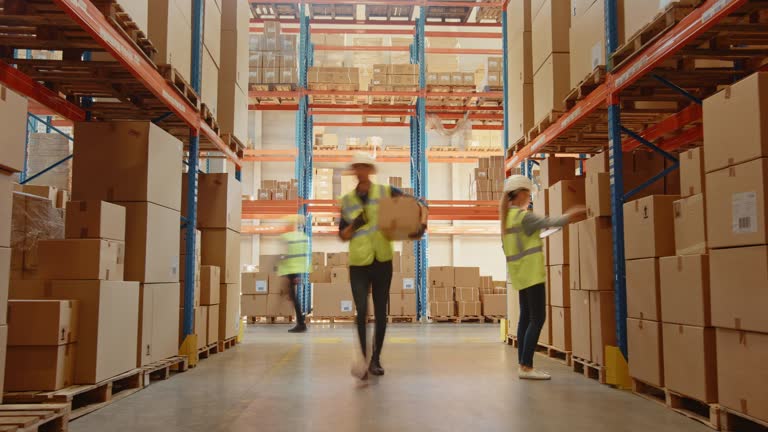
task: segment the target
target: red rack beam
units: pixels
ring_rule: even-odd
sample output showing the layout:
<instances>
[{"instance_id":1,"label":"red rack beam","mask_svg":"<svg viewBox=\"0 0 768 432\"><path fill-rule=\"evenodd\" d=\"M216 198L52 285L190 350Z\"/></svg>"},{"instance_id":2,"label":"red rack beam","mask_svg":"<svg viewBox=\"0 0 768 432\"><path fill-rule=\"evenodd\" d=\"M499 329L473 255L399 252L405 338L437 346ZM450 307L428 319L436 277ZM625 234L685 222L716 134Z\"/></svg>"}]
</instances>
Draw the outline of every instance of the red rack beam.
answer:
<instances>
[{"instance_id":1,"label":"red rack beam","mask_svg":"<svg viewBox=\"0 0 768 432\"><path fill-rule=\"evenodd\" d=\"M697 104L692 104L680 112L674 115L668 117L657 124L650 127L638 135L649 141L653 142L669 134L680 130L685 126L702 120L703 111L701 106ZM632 138L628 138L623 141L623 150L626 152L631 151L641 146L641 144Z\"/></svg>"},{"instance_id":2,"label":"red rack beam","mask_svg":"<svg viewBox=\"0 0 768 432\"><path fill-rule=\"evenodd\" d=\"M327 25L342 26L346 25L353 26L398 26L402 27L411 26L415 26L416 21L362 20L332 20L314 19L309 21L312 26L321 25ZM501 23L495 23L481 22L479 23L462 23L459 25L463 28L501 28ZM451 22L433 22L427 21L426 27L456 27L459 23ZM267 21L275 21L270 19L252 18L250 24L261 24ZM299 21L295 19L288 19L286 20L280 19L281 24L298 25Z\"/></svg>"},{"instance_id":3,"label":"red rack beam","mask_svg":"<svg viewBox=\"0 0 768 432\"><path fill-rule=\"evenodd\" d=\"M322 110L310 109L309 114L312 115L341 116L364 116L368 115L373 116L415 116L415 111L400 111L378 110L355 110L351 111L337 110Z\"/></svg>"},{"instance_id":4,"label":"red rack beam","mask_svg":"<svg viewBox=\"0 0 768 432\"><path fill-rule=\"evenodd\" d=\"M294 111L298 110L298 105L294 104L285 105L279 104L281 105L273 104L249 104L249 111Z\"/></svg>"},{"instance_id":5,"label":"red rack beam","mask_svg":"<svg viewBox=\"0 0 768 432\"><path fill-rule=\"evenodd\" d=\"M370 52L410 52L410 46L347 46L335 45L337 46L329 45L314 45L314 51L347 51Z\"/></svg>"},{"instance_id":6,"label":"red rack beam","mask_svg":"<svg viewBox=\"0 0 768 432\"><path fill-rule=\"evenodd\" d=\"M393 122L391 123L387 122L365 123L361 122L357 123L353 122L313 122L314 126L333 127L409 127L410 123L398 123Z\"/></svg>"},{"instance_id":7,"label":"red rack beam","mask_svg":"<svg viewBox=\"0 0 768 432\"><path fill-rule=\"evenodd\" d=\"M503 49L482 49L460 48L426 48L426 54L433 54L472 55L484 55L503 56Z\"/></svg>"},{"instance_id":8,"label":"red rack beam","mask_svg":"<svg viewBox=\"0 0 768 432\"><path fill-rule=\"evenodd\" d=\"M58 94L50 90L41 84L33 80L17 69L3 62L0 62L0 81L11 89L39 103L62 116L73 121L84 121L86 117L84 110L66 100Z\"/></svg>"}]
</instances>

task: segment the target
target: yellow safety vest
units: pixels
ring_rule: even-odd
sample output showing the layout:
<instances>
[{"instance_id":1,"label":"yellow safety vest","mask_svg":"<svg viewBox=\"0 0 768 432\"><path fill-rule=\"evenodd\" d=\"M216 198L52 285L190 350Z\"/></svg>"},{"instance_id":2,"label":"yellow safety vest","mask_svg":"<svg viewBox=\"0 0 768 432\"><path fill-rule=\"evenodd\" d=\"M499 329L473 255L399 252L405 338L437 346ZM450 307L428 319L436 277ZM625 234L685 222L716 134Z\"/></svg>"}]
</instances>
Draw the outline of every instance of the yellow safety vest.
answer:
<instances>
[{"instance_id":1,"label":"yellow safety vest","mask_svg":"<svg viewBox=\"0 0 768 432\"><path fill-rule=\"evenodd\" d=\"M310 272L310 263L308 238L303 232L293 231L295 232L284 233L281 237L288 247L287 253L282 258L278 267L278 275L281 276L296 274L306 274Z\"/></svg>"},{"instance_id":2,"label":"yellow safety vest","mask_svg":"<svg viewBox=\"0 0 768 432\"><path fill-rule=\"evenodd\" d=\"M368 194L368 200L366 204L362 203L355 190L351 191L342 198L341 206L342 216L350 225L364 211L367 218L367 223L353 234L349 247L349 265L354 266L366 266L371 264L376 260L380 262L387 262L393 259L393 245L378 229L378 218L379 200L384 197L391 197L391 187L384 185L372 184Z\"/></svg>"},{"instance_id":3,"label":"yellow safety vest","mask_svg":"<svg viewBox=\"0 0 768 432\"><path fill-rule=\"evenodd\" d=\"M517 208L509 209L503 240L503 249L506 257L508 274L508 278L514 289L519 291L546 282L545 262L543 251L543 243L541 239L539 230L528 236L523 229L522 222L527 211Z\"/></svg>"}]
</instances>

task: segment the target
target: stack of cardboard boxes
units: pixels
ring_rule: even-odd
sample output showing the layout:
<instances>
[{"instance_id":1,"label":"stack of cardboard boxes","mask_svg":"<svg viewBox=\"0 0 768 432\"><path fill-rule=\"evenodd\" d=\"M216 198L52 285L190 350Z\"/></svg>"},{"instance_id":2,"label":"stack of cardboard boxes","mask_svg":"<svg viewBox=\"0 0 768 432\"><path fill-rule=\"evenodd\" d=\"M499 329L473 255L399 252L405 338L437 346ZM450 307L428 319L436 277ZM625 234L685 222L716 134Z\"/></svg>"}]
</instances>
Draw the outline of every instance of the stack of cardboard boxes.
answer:
<instances>
[{"instance_id":1,"label":"stack of cardboard boxes","mask_svg":"<svg viewBox=\"0 0 768 432\"><path fill-rule=\"evenodd\" d=\"M137 366L145 365L177 354L180 280L179 246L180 242L181 177L182 143L178 140L150 122L128 122L80 123L74 124L76 137L73 172L73 199L79 201L104 200L125 207L125 279L140 282L139 333L139 352ZM85 212L97 212L96 206L90 203Z\"/></svg>"},{"instance_id":2,"label":"stack of cardboard boxes","mask_svg":"<svg viewBox=\"0 0 768 432\"><path fill-rule=\"evenodd\" d=\"M464 87L475 87L475 74L471 72L439 72L431 68L427 75L427 84L431 86L441 86ZM418 82L418 76L417 78L417 84Z\"/></svg>"},{"instance_id":3,"label":"stack of cardboard boxes","mask_svg":"<svg viewBox=\"0 0 768 432\"><path fill-rule=\"evenodd\" d=\"M605 10L605 0L594 0L590 1L573 1L571 13L569 41L570 59L570 87L574 88L598 67L605 67L606 63ZM661 8L660 3L635 2L631 0L627 3L646 3L632 6L640 10L632 11L632 25L649 22ZM618 23L618 45L624 44L625 10L625 1L618 0L617 5ZM653 15L647 16L644 11L655 11Z\"/></svg>"},{"instance_id":4,"label":"stack of cardboard boxes","mask_svg":"<svg viewBox=\"0 0 768 432\"><path fill-rule=\"evenodd\" d=\"M220 37L218 42L221 46L218 80L217 119L221 134L230 134L236 138L242 143L248 143L248 104L249 64L250 6L248 0L230 0L221 2L220 23ZM208 0L206 6L210 3L220 0ZM291 77L295 77L295 70Z\"/></svg>"},{"instance_id":5,"label":"stack of cardboard boxes","mask_svg":"<svg viewBox=\"0 0 768 432\"><path fill-rule=\"evenodd\" d=\"M261 187L258 191L258 200L275 200L279 201L286 200L296 200L298 196L298 184L296 179L286 181L270 180L262 180Z\"/></svg>"},{"instance_id":6,"label":"stack of cardboard boxes","mask_svg":"<svg viewBox=\"0 0 768 432\"><path fill-rule=\"evenodd\" d=\"M204 265L200 265L200 277L199 306L195 313L195 333L198 339L198 347L214 345L220 340L220 303L221 301L220 268L216 266ZM196 303L198 297L196 294Z\"/></svg>"},{"instance_id":7,"label":"stack of cardboard boxes","mask_svg":"<svg viewBox=\"0 0 768 432\"><path fill-rule=\"evenodd\" d=\"M41 240L38 246L39 280L14 281L10 295L12 300L10 327L14 336L6 376L14 390L55 390L70 384L94 384L142 365L142 356L169 351L168 357L177 353L175 324L169 330L162 324L149 328L149 333L141 335L146 319L142 315L142 295L146 305L147 289L142 293L138 282L123 281L126 268L126 208L100 201L73 202L68 211L66 240ZM170 318L160 316L161 320L175 321L176 315L174 308ZM178 301L177 291L168 291L172 300Z\"/></svg>"},{"instance_id":8,"label":"stack of cardboard boxes","mask_svg":"<svg viewBox=\"0 0 768 432\"><path fill-rule=\"evenodd\" d=\"M375 91L409 91L419 86L419 69L418 65L410 64L374 64L373 71L370 82L370 90Z\"/></svg>"},{"instance_id":9,"label":"stack of cardboard boxes","mask_svg":"<svg viewBox=\"0 0 768 432\"><path fill-rule=\"evenodd\" d=\"M260 255L259 272L242 273L243 294L241 302L242 308L242 315L252 318L257 317L266 317L273 318L280 317L291 318L295 314L289 291L291 287L286 279L277 274L279 263L281 259L281 255ZM313 263L317 260L317 256L313 253Z\"/></svg>"},{"instance_id":10,"label":"stack of cardboard boxes","mask_svg":"<svg viewBox=\"0 0 768 432\"><path fill-rule=\"evenodd\" d=\"M475 169L475 178L477 199L481 201L491 201L501 199L505 177L504 157L498 156L493 156L489 158L481 158L479 161L479 168Z\"/></svg>"},{"instance_id":11,"label":"stack of cardboard boxes","mask_svg":"<svg viewBox=\"0 0 768 432\"><path fill-rule=\"evenodd\" d=\"M325 266L313 256L313 271L309 279L313 282L313 316L321 318L332 318L355 317L356 310L350 284L348 262L348 253L328 253L325 257ZM373 315L373 309L369 308L368 314Z\"/></svg>"},{"instance_id":12,"label":"stack of cardboard boxes","mask_svg":"<svg viewBox=\"0 0 768 432\"><path fill-rule=\"evenodd\" d=\"M440 267L430 267L428 275L429 283L429 316L437 318L444 317L462 317L501 316L506 315L506 289L503 283L496 284L490 277L481 277L479 267L458 267L442 266Z\"/></svg>"},{"instance_id":13,"label":"stack of cardboard boxes","mask_svg":"<svg viewBox=\"0 0 768 432\"><path fill-rule=\"evenodd\" d=\"M514 143L524 137L534 124L534 99L533 80L534 76L532 50L531 0L521 0L516 2L510 2L507 9L508 33L508 85L506 89L509 106L509 142Z\"/></svg>"},{"instance_id":14,"label":"stack of cardboard boxes","mask_svg":"<svg viewBox=\"0 0 768 432\"><path fill-rule=\"evenodd\" d=\"M480 298L482 305L483 315L489 317L507 317L507 292L506 283L493 281L492 277L486 276L481 276L480 281Z\"/></svg>"},{"instance_id":15,"label":"stack of cardboard boxes","mask_svg":"<svg viewBox=\"0 0 768 432\"><path fill-rule=\"evenodd\" d=\"M503 88L503 66L504 62L503 57L488 57L486 64L487 75L483 87L489 90L498 90ZM465 77L465 81L464 85L469 85L468 81ZM474 81L470 84L474 86Z\"/></svg>"},{"instance_id":16,"label":"stack of cardboard boxes","mask_svg":"<svg viewBox=\"0 0 768 432\"><path fill-rule=\"evenodd\" d=\"M534 1L531 8L532 23L532 51L534 106L534 123L544 120L553 111L565 110L564 100L570 90L569 33L563 29L568 29L570 25L571 10L569 2L556 0Z\"/></svg>"},{"instance_id":17,"label":"stack of cardboard boxes","mask_svg":"<svg viewBox=\"0 0 768 432\"><path fill-rule=\"evenodd\" d=\"M55 208L51 200L56 198L55 189L42 186L21 186L13 184L12 205L11 230L10 239L11 253L10 280L32 280L39 279L38 268L38 241L49 239L64 239L64 217L61 211ZM36 192L32 193L26 191Z\"/></svg>"},{"instance_id":18,"label":"stack of cardboard boxes","mask_svg":"<svg viewBox=\"0 0 768 432\"><path fill-rule=\"evenodd\" d=\"M402 252L396 252L393 261L393 276L390 288L389 311L389 316L408 317L415 317L417 314L415 267L414 242L405 240L402 244Z\"/></svg>"},{"instance_id":19,"label":"stack of cardboard boxes","mask_svg":"<svg viewBox=\"0 0 768 432\"><path fill-rule=\"evenodd\" d=\"M264 34L250 36L249 85L268 84L285 84L294 85L298 84L297 57L297 35L282 34L280 22L276 21L266 21L264 25Z\"/></svg>"},{"instance_id":20,"label":"stack of cardboard boxes","mask_svg":"<svg viewBox=\"0 0 768 432\"><path fill-rule=\"evenodd\" d=\"M334 89L355 91L359 89L360 82L359 69L351 67L319 67L315 66L309 68L308 75L308 80L310 89L325 90Z\"/></svg>"}]
</instances>

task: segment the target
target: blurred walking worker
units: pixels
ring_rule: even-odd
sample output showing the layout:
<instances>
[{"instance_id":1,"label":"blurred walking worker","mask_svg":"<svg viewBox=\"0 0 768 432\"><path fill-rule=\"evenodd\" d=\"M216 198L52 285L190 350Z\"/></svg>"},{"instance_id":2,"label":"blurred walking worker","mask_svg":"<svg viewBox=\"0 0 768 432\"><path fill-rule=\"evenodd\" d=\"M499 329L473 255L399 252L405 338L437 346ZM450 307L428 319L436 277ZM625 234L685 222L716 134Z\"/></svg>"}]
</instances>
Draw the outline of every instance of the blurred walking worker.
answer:
<instances>
[{"instance_id":1,"label":"blurred walking worker","mask_svg":"<svg viewBox=\"0 0 768 432\"><path fill-rule=\"evenodd\" d=\"M583 207L575 207L568 210L564 216L552 218L536 215L529 211L533 184L526 176L514 175L505 181L504 192L500 205L500 214L503 249L506 257L509 284L519 292L520 313L517 333L519 365L518 374L520 379L543 380L551 379L550 374L533 368L533 357L546 316L546 273L541 234L542 229L563 227L569 223L572 216L585 212Z\"/></svg>"},{"instance_id":2,"label":"blurred walking worker","mask_svg":"<svg viewBox=\"0 0 768 432\"><path fill-rule=\"evenodd\" d=\"M357 312L356 322L362 357L352 365L352 374L360 379L366 379L369 373L380 377L385 373L380 361L387 325L387 309L393 270L393 245L378 229L379 201L384 198L402 196L402 191L388 185L374 184L369 177L376 171L374 158L366 153L359 153L354 156L351 166L359 182L355 189L344 196L341 201L341 219L339 229L339 235L343 241L349 241L349 259L351 288ZM367 304L368 293L371 288L373 301L375 320L374 344L369 363L367 363L368 353L366 342ZM426 227L422 221L422 232Z\"/></svg>"},{"instance_id":3,"label":"blurred walking worker","mask_svg":"<svg viewBox=\"0 0 768 432\"><path fill-rule=\"evenodd\" d=\"M297 333L305 332L307 329L304 317L298 297L298 291L303 278L307 277L310 271L310 255L308 237L300 228L304 223L302 216L295 216L291 218L294 222L293 230L280 236L287 249L286 253L283 255L278 267L278 275L284 278L285 282L288 286L288 291L295 310L296 318L296 325L288 332Z\"/></svg>"}]
</instances>

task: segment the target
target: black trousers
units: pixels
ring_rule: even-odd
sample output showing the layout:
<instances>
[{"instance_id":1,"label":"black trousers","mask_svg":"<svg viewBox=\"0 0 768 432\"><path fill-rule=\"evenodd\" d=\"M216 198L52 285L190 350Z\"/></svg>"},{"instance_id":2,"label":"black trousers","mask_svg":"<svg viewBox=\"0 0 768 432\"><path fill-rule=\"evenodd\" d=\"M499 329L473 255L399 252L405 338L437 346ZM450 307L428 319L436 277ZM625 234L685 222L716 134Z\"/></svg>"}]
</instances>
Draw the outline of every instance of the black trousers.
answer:
<instances>
[{"instance_id":1,"label":"black trousers","mask_svg":"<svg viewBox=\"0 0 768 432\"><path fill-rule=\"evenodd\" d=\"M356 320L358 333L363 355L367 356L366 334L367 310L368 305L367 301L369 289L372 289L372 293L375 321L375 341L373 358L378 359L383 347L387 324L387 313L391 280L392 280L393 268L391 261L385 262L374 261L370 266L350 266L350 277L352 292L357 312Z\"/></svg>"},{"instance_id":2,"label":"black trousers","mask_svg":"<svg viewBox=\"0 0 768 432\"><path fill-rule=\"evenodd\" d=\"M533 368L533 358L546 317L546 289L545 284L541 283L530 287L519 292L520 313L517 333L518 341L518 347L519 365Z\"/></svg>"},{"instance_id":3,"label":"black trousers","mask_svg":"<svg viewBox=\"0 0 768 432\"><path fill-rule=\"evenodd\" d=\"M290 298L294 306L296 317L296 321L298 325L302 325L306 322L303 314L301 310L300 302L298 298L298 290L301 279L302 274L292 274L284 276L288 280L289 286L289 292Z\"/></svg>"}]
</instances>

